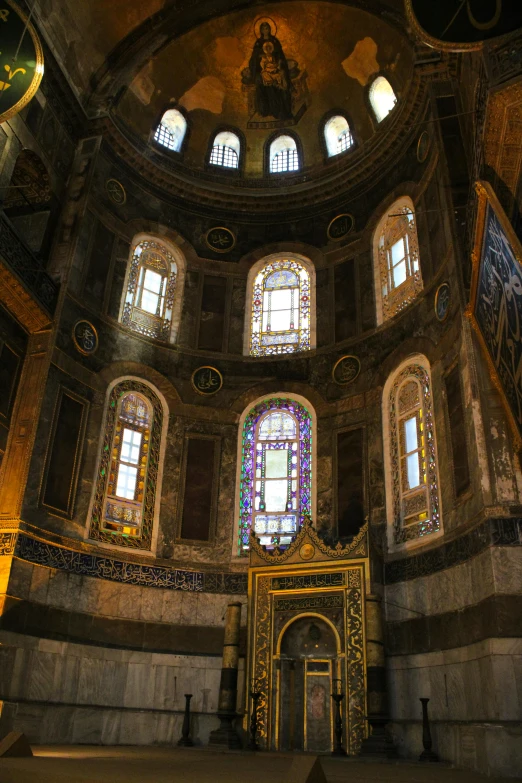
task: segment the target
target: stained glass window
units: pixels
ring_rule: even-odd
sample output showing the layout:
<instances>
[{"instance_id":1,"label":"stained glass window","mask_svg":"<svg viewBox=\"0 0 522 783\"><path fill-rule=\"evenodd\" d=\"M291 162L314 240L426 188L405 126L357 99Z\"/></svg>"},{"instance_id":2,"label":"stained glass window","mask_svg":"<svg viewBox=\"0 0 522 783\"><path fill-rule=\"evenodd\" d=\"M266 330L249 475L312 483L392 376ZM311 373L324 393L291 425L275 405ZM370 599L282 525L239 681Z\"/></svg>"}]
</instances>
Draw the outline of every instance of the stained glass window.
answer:
<instances>
[{"instance_id":1,"label":"stained glass window","mask_svg":"<svg viewBox=\"0 0 522 783\"><path fill-rule=\"evenodd\" d=\"M163 413L161 403L150 387L140 382L128 379L117 384L110 393L105 425L103 446L95 489L89 533L91 539L128 547L143 549L151 549Z\"/></svg>"},{"instance_id":2,"label":"stained glass window","mask_svg":"<svg viewBox=\"0 0 522 783\"><path fill-rule=\"evenodd\" d=\"M124 325L146 336L167 341L171 335L173 306L176 291L177 265L173 256L162 243L152 240L144 240L135 246L131 258L126 292L122 310L121 321Z\"/></svg>"},{"instance_id":3,"label":"stained glass window","mask_svg":"<svg viewBox=\"0 0 522 783\"><path fill-rule=\"evenodd\" d=\"M300 167L299 157L295 140L290 136L284 135L280 135L270 144L269 159L270 164L269 167L271 173L280 173L298 171Z\"/></svg>"},{"instance_id":4,"label":"stained glass window","mask_svg":"<svg viewBox=\"0 0 522 783\"><path fill-rule=\"evenodd\" d=\"M393 510L393 542L397 544L423 537L441 529L435 435L430 374L426 367L416 363L412 363L403 368L393 380L388 398L390 434L390 474L392 478Z\"/></svg>"},{"instance_id":5,"label":"stained glass window","mask_svg":"<svg viewBox=\"0 0 522 783\"><path fill-rule=\"evenodd\" d=\"M375 257L378 316L379 323L395 315L409 305L423 288L419 259L418 241L414 208L410 199L402 198L393 204L380 222L376 230L376 245L374 249Z\"/></svg>"},{"instance_id":6,"label":"stained glass window","mask_svg":"<svg viewBox=\"0 0 522 783\"><path fill-rule=\"evenodd\" d=\"M329 157L337 155L349 149L353 144L353 140L348 123L345 117L341 115L337 115L330 118L325 124L324 131L327 149Z\"/></svg>"},{"instance_id":7,"label":"stained glass window","mask_svg":"<svg viewBox=\"0 0 522 783\"><path fill-rule=\"evenodd\" d=\"M392 111L396 104L396 97L393 88L387 79L383 76L378 76L373 82L370 87L369 94L369 99L376 118L379 123Z\"/></svg>"},{"instance_id":8,"label":"stained glass window","mask_svg":"<svg viewBox=\"0 0 522 783\"><path fill-rule=\"evenodd\" d=\"M252 305L252 318L250 354L255 356L290 353L310 349L310 320L311 316L310 297L310 277L306 268L296 260L283 259L267 263L256 275L253 286Z\"/></svg>"},{"instance_id":9,"label":"stained glass window","mask_svg":"<svg viewBox=\"0 0 522 783\"><path fill-rule=\"evenodd\" d=\"M230 131L222 131L215 136L209 162L213 165L229 168L237 169L239 167L240 141L238 136Z\"/></svg>"},{"instance_id":10,"label":"stained glass window","mask_svg":"<svg viewBox=\"0 0 522 783\"><path fill-rule=\"evenodd\" d=\"M168 149L176 152L180 152L187 129L187 123L185 118L181 112L176 109L171 109L166 111L163 115L160 123L156 129L154 136L154 140Z\"/></svg>"},{"instance_id":11,"label":"stained glass window","mask_svg":"<svg viewBox=\"0 0 522 783\"><path fill-rule=\"evenodd\" d=\"M240 504L239 555L248 552L250 531L252 527L262 544L270 548L287 546L296 535L305 516L311 516L312 482L311 448L312 444L312 422L310 414L306 408L295 400L282 398L273 398L257 404L249 413L244 423L242 437L242 460L240 494Z\"/></svg>"}]
</instances>

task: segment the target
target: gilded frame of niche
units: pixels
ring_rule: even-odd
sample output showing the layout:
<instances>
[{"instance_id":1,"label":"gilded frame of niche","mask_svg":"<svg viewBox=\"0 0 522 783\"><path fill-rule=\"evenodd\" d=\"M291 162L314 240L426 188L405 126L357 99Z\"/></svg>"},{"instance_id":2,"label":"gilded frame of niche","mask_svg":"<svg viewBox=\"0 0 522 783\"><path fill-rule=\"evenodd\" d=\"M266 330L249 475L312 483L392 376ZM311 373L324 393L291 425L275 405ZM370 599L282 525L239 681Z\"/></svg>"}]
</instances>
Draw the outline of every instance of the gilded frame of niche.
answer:
<instances>
[{"instance_id":1,"label":"gilded frame of niche","mask_svg":"<svg viewBox=\"0 0 522 783\"><path fill-rule=\"evenodd\" d=\"M133 379L128 379L116 383L110 393L103 423L103 443L101 447L101 458L98 465L95 483L95 493L90 515L88 539L128 549L151 551L154 524L162 434L163 410L160 399L149 386ZM133 538L104 530L102 522L106 497L109 468L117 417L119 398L127 392L136 392L146 397L151 403L153 410L153 419L150 437L150 446L146 480L146 490L143 498L141 536Z\"/></svg>"},{"instance_id":2,"label":"gilded frame of niche","mask_svg":"<svg viewBox=\"0 0 522 783\"><path fill-rule=\"evenodd\" d=\"M342 703L343 729L343 744L349 755L357 755L368 731L366 717L367 712L366 637L364 599L369 583L369 563L367 557L346 562L319 562L283 567L251 568L249 572L248 599L249 612L248 639L247 682L255 679L262 695L258 703L258 743L263 750L278 750L280 739L279 713L280 709L280 679L278 646L289 622L279 632L276 626L276 599L301 599L291 618L316 617L331 625L331 621L321 610L321 600L327 605L328 596L342 594L342 621L339 633L340 647L336 663L337 675L341 677L345 696ZM247 687L246 698L245 727L251 716L252 704ZM274 588L274 580L279 581L287 577L288 588ZM298 586L302 580L309 586Z\"/></svg>"},{"instance_id":3,"label":"gilded frame of niche","mask_svg":"<svg viewBox=\"0 0 522 783\"><path fill-rule=\"evenodd\" d=\"M51 427L46 447L44 462L44 470L41 482L39 496L41 506L49 510L52 514L69 519L73 517L81 458L87 421L90 405L89 401L61 385L57 394L53 412ZM68 496L67 509L61 509L44 502L52 453L54 445L61 403L65 395L82 405L81 421L79 426L77 439L74 452L73 468Z\"/></svg>"},{"instance_id":4,"label":"gilded frame of niche","mask_svg":"<svg viewBox=\"0 0 522 783\"><path fill-rule=\"evenodd\" d=\"M218 504L219 482L219 469L221 461L222 443L221 436L201 433L188 432L184 434L182 460L179 484L177 518L176 525L175 542L196 546L213 546L215 542ZM188 448L188 444L191 439L211 441L215 443L213 466L213 482L211 494L211 507L210 512L209 535L207 540L202 540L182 538L182 528L185 494Z\"/></svg>"},{"instance_id":5,"label":"gilded frame of niche","mask_svg":"<svg viewBox=\"0 0 522 783\"><path fill-rule=\"evenodd\" d=\"M522 448L522 413L518 422L509 401L504 382L512 385L515 390L517 386L516 379L518 368L511 375L502 362L502 335L504 331L515 347L520 342L510 325L513 315L513 307L517 313L517 284L522 276L522 245L492 187L487 182L477 181L474 186L478 199L474 244L471 256L472 264L472 273L470 301L465 313L472 325L487 363L489 374L492 382L499 392L508 421L513 434L515 450L519 452ZM499 338L496 350L499 366L496 366L476 315L477 304L479 297L480 277L488 208L490 208L510 246L519 277L518 281L512 275L508 285L504 284L503 298L496 313L498 323L495 338ZM511 315L507 303L508 295L512 301ZM520 327L520 313L516 319Z\"/></svg>"}]
</instances>

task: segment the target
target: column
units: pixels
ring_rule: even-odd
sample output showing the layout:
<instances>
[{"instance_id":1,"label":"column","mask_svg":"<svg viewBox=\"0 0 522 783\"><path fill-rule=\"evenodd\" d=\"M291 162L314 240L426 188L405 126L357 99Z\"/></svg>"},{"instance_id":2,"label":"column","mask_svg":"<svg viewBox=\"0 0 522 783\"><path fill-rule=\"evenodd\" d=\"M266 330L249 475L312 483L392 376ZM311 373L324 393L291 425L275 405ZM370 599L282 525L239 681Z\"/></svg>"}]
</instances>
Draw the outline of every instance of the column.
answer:
<instances>
[{"instance_id":1,"label":"column","mask_svg":"<svg viewBox=\"0 0 522 783\"><path fill-rule=\"evenodd\" d=\"M220 720L220 727L211 733L209 740L209 746L224 747L231 749L240 749L242 744L233 724L236 716L239 645L241 610L241 602L229 604L226 612L222 670L221 675L217 715Z\"/></svg>"}]
</instances>

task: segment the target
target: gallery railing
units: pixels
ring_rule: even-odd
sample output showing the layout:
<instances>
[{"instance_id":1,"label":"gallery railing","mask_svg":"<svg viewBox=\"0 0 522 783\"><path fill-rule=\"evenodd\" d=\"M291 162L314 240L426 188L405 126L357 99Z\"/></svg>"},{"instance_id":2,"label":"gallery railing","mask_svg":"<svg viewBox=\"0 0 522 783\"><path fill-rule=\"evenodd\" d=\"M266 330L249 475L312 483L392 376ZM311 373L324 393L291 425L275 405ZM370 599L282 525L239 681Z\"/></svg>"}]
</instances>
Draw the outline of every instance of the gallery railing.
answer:
<instances>
[{"instance_id":1,"label":"gallery railing","mask_svg":"<svg viewBox=\"0 0 522 783\"><path fill-rule=\"evenodd\" d=\"M28 291L52 318L55 313L58 295L58 286L49 275L41 263L20 238L4 212L0 210L0 259L16 276Z\"/></svg>"}]
</instances>

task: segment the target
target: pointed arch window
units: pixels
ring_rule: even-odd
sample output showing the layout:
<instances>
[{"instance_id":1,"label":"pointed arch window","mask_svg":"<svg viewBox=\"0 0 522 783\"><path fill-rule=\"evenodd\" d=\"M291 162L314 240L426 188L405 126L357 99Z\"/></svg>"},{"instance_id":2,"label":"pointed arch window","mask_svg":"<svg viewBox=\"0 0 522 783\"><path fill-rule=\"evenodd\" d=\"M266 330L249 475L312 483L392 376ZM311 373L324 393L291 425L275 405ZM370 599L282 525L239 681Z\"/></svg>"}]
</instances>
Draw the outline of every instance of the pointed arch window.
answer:
<instances>
[{"instance_id":1,"label":"pointed arch window","mask_svg":"<svg viewBox=\"0 0 522 783\"><path fill-rule=\"evenodd\" d=\"M350 149L353 145L353 138L347 121L345 117L341 115L332 116L325 124L324 129L325 140L329 157L335 156Z\"/></svg>"},{"instance_id":2,"label":"pointed arch window","mask_svg":"<svg viewBox=\"0 0 522 783\"><path fill-rule=\"evenodd\" d=\"M136 244L133 250L128 274L127 285L121 316L121 322L132 330L149 337L167 341L171 336L174 303L176 294L178 271L178 267L173 255L161 242L146 239Z\"/></svg>"},{"instance_id":3,"label":"pointed arch window","mask_svg":"<svg viewBox=\"0 0 522 783\"><path fill-rule=\"evenodd\" d=\"M149 386L134 380L125 380L115 385L110 393L104 430L103 447L96 482L95 494L90 521L89 538L107 543L141 549L151 549L160 454L163 411L159 399Z\"/></svg>"},{"instance_id":4,"label":"pointed arch window","mask_svg":"<svg viewBox=\"0 0 522 783\"><path fill-rule=\"evenodd\" d=\"M423 284L419 260L419 250L415 214L413 204L409 198L404 197L395 202L378 224L374 237L374 260L376 289L377 293L378 320L379 324L392 317L409 305L422 290Z\"/></svg>"},{"instance_id":5,"label":"pointed arch window","mask_svg":"<svg viewBox=\"0 0 522 783\"><path fill-rule=\"evenodd\" d=\"M385 391L387 395L386 408L390 434L389 467L387 474L390 481L388 502L392 544L399 545L409 541L423 538L441 529L437 457L430 372L421 356L422 365L419 361L408 362L400 368L387 384Z\"/></svg>"},{"instance_id":6,"label":"pointed arch window","mask_svg":"<svg viewBox=\"0 0 522 783\"><path fill-rule=\"evenodd\" d=\"M230 131L222 131L215 136L209 160L210 164L226 168L239 169L240 153L240 139L236 134Z\"/></svg>"},{"instance_id":7,"label":"pointed arch window","mask_svg":"<svg viewBox=\"0 0 522 783\"><path fill-rule=\"evenodd\" d=\"M390 83L385 77L381 75L376 78L372 83L369 90L369 100L376 118L379 123L392 111L396 104L397 99L394 91Z\"/></svg>"},{"instance_id":8,"label":"pointed arch window","mask_svg":"<svg viewBox=\"0 0 522 783\"><path fill-rule=\"evenodd\" d=\"M297 171L300 169L300 165L299 156L295 139L287 135L280 135L270 143L269 156L269 167L270 173L281 173Z\"/></svg>"},{"instance_id":9,"label":"pointed arch window","mask_svg":"<svg viewBox=\"0 0 522 783\"><path fill-rule=\"evenodd\" d=\"M257 356L290 353L311 349L311 286L309 273L305 266L296 260L282 259L265 264L257 274L253 281L250 354Z\"/></svg>"},{"instance_id":10,"label":"pointed arch window","mask_svg":"<svg viewBox=\"0 0 522 783\"><path fill-rule=\"evenodd\" d=\"M174 152L180 152L183 144L187 129L187 121L181 112L176 109L169 109L164 113L160 122L154 134L154 140L159 144Z\"/></svg>"},{"instance_id":11,"label":"pointed arch window","mask_svg":"<svg viewBox=\"0 0 522 783\"><path fill-rule=\"evenodd\" d=\"M243 554L248 551L250 530L254 530L261 543L269 548L288 545L296 535L305 517L312 514L312 417L306 407L295 400L277 397L263 401L250 410L245 420L242 435L242 461L239 500L240 504L238 554Z\"/></svg>"}]
</instances>

